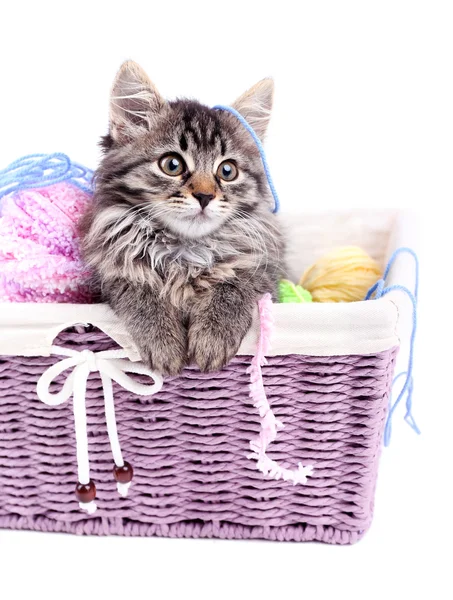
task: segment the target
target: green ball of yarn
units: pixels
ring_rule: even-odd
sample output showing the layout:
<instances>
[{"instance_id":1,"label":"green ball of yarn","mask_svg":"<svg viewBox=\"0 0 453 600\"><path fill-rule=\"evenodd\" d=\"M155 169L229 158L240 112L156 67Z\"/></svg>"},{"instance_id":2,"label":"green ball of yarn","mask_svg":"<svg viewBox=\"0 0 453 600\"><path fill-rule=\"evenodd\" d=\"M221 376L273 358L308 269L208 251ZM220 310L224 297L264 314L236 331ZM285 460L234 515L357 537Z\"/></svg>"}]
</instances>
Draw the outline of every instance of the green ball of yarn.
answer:
<instances>
[{"instance_id":1,"label":"green ball of yarn","mask_svg":"<svg viewBox=\"0 0 453 600\"><path fill-rule=\"evenodd\" d=\"M310 292L299 285L292 282L288 280L281 280L279 283L278 294L280 304L281 303L303 303L312 302L312 296Z\"/></svg>"}]
</instances>

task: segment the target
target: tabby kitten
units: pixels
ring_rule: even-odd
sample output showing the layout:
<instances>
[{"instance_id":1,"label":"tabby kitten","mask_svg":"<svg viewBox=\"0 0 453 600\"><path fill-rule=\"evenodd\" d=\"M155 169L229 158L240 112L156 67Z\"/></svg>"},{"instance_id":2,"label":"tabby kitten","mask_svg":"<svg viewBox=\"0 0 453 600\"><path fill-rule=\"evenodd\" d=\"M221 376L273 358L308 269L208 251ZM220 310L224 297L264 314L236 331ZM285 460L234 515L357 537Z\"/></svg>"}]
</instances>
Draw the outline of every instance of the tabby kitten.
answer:
<instances>
[{"instance_id":1,"label":"tabby kitten","mask_svg":"<svg viewBox=\"0 0 453 600\"><path fill-rule=\"evenodd\" d=\"M103 139L104 157L96 173L94 201L81 226L84 257L94 271L103 298L125 324L147 365L163 374L175 375L189 362L194 361L203 372L220 369L235 355L250 325L257 299L267 291L274 295L282 269L283 242L276 217L272 213L272 200L257 148L249 133L233 114L213 109L191 100L165 101L139 66L129 60L119 70L112 89L109 133ZM265 133L272 103L273 82L266 78L239 98L233 106L245 117L261 138Z\"/></svg>"}]
</instances>

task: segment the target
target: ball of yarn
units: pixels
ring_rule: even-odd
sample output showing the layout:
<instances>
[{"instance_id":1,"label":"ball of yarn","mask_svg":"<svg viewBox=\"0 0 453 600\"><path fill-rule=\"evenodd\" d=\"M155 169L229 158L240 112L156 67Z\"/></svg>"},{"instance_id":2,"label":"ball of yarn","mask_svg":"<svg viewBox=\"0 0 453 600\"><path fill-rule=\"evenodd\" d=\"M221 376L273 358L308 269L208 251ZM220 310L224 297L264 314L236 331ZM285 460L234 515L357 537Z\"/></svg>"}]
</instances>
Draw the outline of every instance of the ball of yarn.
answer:
<instances>
[{"instance_id":1,"label":"ball of yarn","mask_svg":"<svg viewBox=\"0 0 453 600\"><path fill-rule=\"evenodd\" d=\"M312 297L309 291L305 289L301 286L294 283L288 280L282 280L279 282L278 293L278 298L280 303L303 303L312 302Z\"/></svg>"},{"instance_id":2,"label":"ball of yarn","mask_svg":"<svg viewBox=\"0 0 453 600\"><path fill-rule=\"evenodd\" d=\"M349 246L335 249L321 258L304 272L300 280L300 285L311 293L314 302L350 302L364 300L367 292L382 276L382 270L378 263L359 247Z\"/></svg>"},{"instance_id":3,"label":"ball of yarn","mask_svg":"<svg viewBox=\"0 0 453 600\"><path fill-rule=\"evenodd\" d=\"M37 189L24 189L2 197L0 217L0 302L57 302L80 303L90 302L89 273L80 256L77 223L86 206L91 200L91 195L68 182L63 182Z\"/></svg>"}]
</instances>

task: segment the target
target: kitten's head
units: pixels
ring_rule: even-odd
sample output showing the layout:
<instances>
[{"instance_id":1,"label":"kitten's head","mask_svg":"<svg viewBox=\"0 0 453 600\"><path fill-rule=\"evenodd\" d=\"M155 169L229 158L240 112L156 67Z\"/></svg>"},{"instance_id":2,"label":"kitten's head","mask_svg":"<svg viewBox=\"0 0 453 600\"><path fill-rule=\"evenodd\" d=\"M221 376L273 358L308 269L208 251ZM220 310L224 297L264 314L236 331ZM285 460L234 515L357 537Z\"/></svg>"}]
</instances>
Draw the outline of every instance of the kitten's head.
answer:
<instances>
[{"instance_id":1,"label":"kitten's head","mask_svg":"<svg viewBox=\"0 0 453 600\"><path fill-rule=\"evenodd\" d=\"M105 192L116 202L130 206L132 210L161 223L163 227L178 235L191 238L199 238L212 232L236 215L244 217L264 208L271 209L270 196L259 153L250 134L234 115L220 110L214 110L195 101L183 100L165 101L140 67L135 63L128 61L121 68L113 84L110 113L110 131L103 141L105 156L98 173L96 189ZM232 106L241 113L262 139L269 120L273 94L273 81L265 78L238 99Z\"/></svg>"}]
</instances>

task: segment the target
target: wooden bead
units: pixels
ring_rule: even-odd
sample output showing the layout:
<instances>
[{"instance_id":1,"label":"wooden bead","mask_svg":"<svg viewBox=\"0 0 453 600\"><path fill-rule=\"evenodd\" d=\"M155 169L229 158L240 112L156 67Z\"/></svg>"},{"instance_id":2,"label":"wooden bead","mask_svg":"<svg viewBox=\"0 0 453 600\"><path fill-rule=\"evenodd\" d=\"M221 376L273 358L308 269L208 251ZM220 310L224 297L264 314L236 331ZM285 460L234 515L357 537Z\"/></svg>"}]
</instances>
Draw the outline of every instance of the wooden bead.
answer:
<instances>
[{"instance_id":1,"label":"wooden bead","mask_svg":"<svg viewBox=\"0 0 453 600\"><path fill-rule=\"evenodd\" d=\"M133 475L133 468L129 463L125 461L121 467L115 465L113 471L115 480L120 483L124 483L125 484L131 482Z\"/></svg>"},{"instance_id":2,"label":"wooden bead","mask_svg":"<svg viewBox=\"0 0 453 600\"><path fill-rule=\"evenodd\" d=\"M81 503L88 503L94 500L96 496L96 487L93 481L92 480L87 484L77 483L75 494L77 499Z\"/></svg>"}]
</instances>

